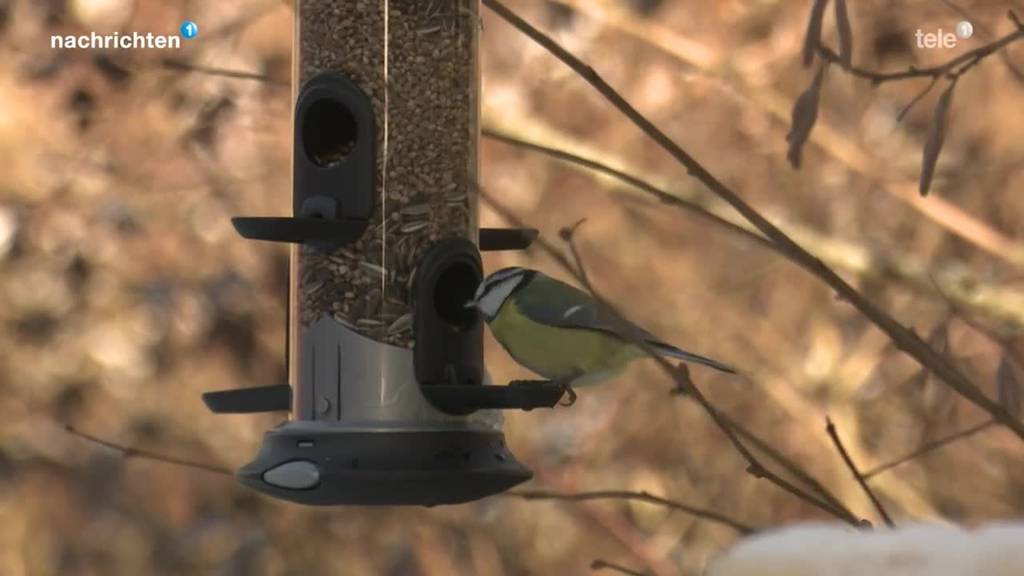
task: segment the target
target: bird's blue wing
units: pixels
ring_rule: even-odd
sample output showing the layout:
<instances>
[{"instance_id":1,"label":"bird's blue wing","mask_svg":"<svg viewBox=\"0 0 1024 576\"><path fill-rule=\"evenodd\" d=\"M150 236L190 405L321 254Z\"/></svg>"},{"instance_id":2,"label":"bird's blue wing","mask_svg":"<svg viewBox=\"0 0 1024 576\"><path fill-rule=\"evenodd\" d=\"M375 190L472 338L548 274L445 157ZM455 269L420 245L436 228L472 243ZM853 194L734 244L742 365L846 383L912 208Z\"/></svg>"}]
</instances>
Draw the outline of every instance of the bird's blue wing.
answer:
<instances>
[{"instance_id":1,"label":"bird's blue wing","mask_svg":"<svg viewBox=\"0 0 1024 576\"><path fill-rule=\"evenodd\" d=\"M662 341L642 328L626 321L613 318L607 314L603 314L591 296L585 292L565 283L537 272L528 287L517 294L519 312L536 322L552 326L600 331L626 339L643 340L665 355L687 361L697 362L725 372L735 372L732 368L715 360L685 351Z\"/></svg>"},{"instance_id":2,"label":"bird's blue wing","mask_svg":"<svg viewBox=\"0 0 1024 576\"><path fill-rule=\"evenodd\" d=\"M570 285L542 274L537 273L530 286L517 294L519 312L536 322L551 326L598 330L619 335L647 340L658 341L655 337L642 329L632 324L616 322L606 314L602 314L592 297L585 292Z\"/></svg>"}]
</instances>

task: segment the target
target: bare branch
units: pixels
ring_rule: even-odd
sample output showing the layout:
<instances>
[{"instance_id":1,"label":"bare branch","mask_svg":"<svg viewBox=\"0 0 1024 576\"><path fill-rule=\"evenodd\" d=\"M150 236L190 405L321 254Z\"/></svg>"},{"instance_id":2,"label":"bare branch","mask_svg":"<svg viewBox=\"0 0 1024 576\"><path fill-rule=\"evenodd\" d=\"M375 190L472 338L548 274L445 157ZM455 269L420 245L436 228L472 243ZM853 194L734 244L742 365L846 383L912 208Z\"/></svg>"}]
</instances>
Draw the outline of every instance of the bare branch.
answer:
<instances>
[{"instance_id":1,"label":"bare branch","mask_svg":"<svg viewBox=\"0 0 1024 576\"><path fill-rule=\"evenodd\" d=\"M974 314L1024 329L1024 311L1019 293L1015 290L986 285L982 279L966 275L963 266L949 266L930 272L925 264L896 250L874 251L851 242L835 239L820 231L792 222L787 225L787 233L814 248L814 254L829 264L863 279L895 281L908 288L932 296L937 288L950 303ZM636 175L636 170L616 169L611 164L622 165L617 159L597 151L587 150L588 157L540 142L550 142L583 150L581 146L568 143L569 136L558 132L542 122L516 116L500 129L484 127L482 136L513 146L540 153L564 162L591 175L595 172L609 176L628 186L640 190L659 202L682 209L785 257L785 251L762 235L748 222L735 214L716 197L682 192L669 192L669 177L641 178ZM524 134L545 134L540 141L524 139Z\"/></svg>"},{"instance_id":2,"label":"bare branch","mask_svg":"<svg viewBox=\"0 0 1024 576\"><path fill-rule=\"evenodd\" d=\"M598 75L596 71L553 40L525 21L497 0L482 0L483 4L547 50L581 76L625 116L678 161L688 173L733 207L767 237L784 249L787 256L834 289L839 297L852 305L890 337L896 346L934 373L959 394L989 414L1024 441L1024 424L987 396L946 357L934 351L917 335L874 304L822 262L799 245L719 180L634 107L620 94ZM990 49L994 50L1024 35L1024 29L990 45Z\"/></svg>"},{"instance_id":3,"label":"bare branch","mask_svg":"<svg viewBox=\"0 0 1024 576\"><path fill-rule=\"evenodd\" d=\"M1008 18L1012 21L1018 30L1019 31L1024 31L1024 23L1014 10L1010 9L1007 14Z\"/></svg>"},{"instance_id":4,"label":"bare branch","mask_svg":"<svg viewBox=\"0 0 1024 576\"><path fill-rule=\"evenodd\" d=\"M78 430L69 424L65 424L64 427L66 431L73 435L98 445L121 453L123 457L151 460L205 471L228 476L234 478L234 472L230 469L211 464L196 462L124 445L109 441Z\"/></svg>"},{"instance_id":5,"label":"bare branch","mask_svg":"<svg viewBox=\"0 0 1024 576\"><path fill-rule=\"evenodd\" d=\"M996 375L996 383L999 402L1012 414L1020 418L1024 408L1021 379L1017 376L1017 368L1014 360L1009 353L1004 353L999 364Z\"/></svg>"},{"instance_id":6,"label":"bare branch","mask_svg":"<svg viewBox=\"0 0 1024 576\"><path fill-rule=\"evenodd\" d=\"M844 518L845 507L841 510L834 509L830 504L807 492L766 468L742 442L718 411L700 391L691 380L688 367L681 363L673 369L672 365L642 340L636 339L633 343L638 345L668 373L676 383L677 389L691 396L701 405L748 463L747 472L757 478L764 479L796 497L808 503L847 521L860 523L854 517ZM626 321L621 313L598 294L590 282L579 251L575 244L573 234L575 226L559 235L569 244L576 270L575 275L600 305L615 318Z\"/></svg>"},{"instance_id":7,"label":"bare branch","mask_svg":"<svg viewBox=\"0 0 1024 576\"><path fill-rule=\"evenodd\" d=\"M955 12L961 17L967 20L971 21L975 20L971 14L967 10L955 3L950 0L938 0ZM980 24L978 27L980 28Z\"/></svg>"},{"instance_id":8,"label":"bare branch","mask_svg":"<svg viewBox=\"0 0 1024 576\"><path fill-rule=\"evenodd\" d=\"M856 481L866 494L888 527L893 527L894 523L884 506L874 493L856 466L841 440L834 424L831 420L827 418L826 431L844 462Z\"/></svg>"},{"instance_id":9,"label":"bare branch","mask_svg":"<svg viewBox=\"0 0 1024 576\"><path fill-rule=\"evenodd\" d=\"M847 517L855 517L845 504L824 485L792 460L752 432L741 423L724 413L720 412L722 419L742 438L763 453L789 473L812 489L833 507Z\"/></svg>"},{"instance_id":10,"label":"bare branch","mask_svg":"<svg viewBox=\"0 0 1024 576\"><path fill-rule=\"evenodd\" d=\"M644 491L609 490L580 492L559 492L543 490L515 490L505 493L509 496L531 501L538 500L556 500L576 502L594 500L620 500L644 502L683 512L699 518L726 526L743 535L753 533L759 529L720 513L654 495Z\"/></svg>"},{"instance_id":11,"label":"bare branch","mask_svg":"<svg viewBox=\"0 0 1024 576\"><path fill-rule=\"evenodd\" d=\"M939 0L945 5L955 12L961 17L971 22L980 33L987 38L992 38L994 35L990 28L984 24L982 20L977 18L964 8L950 0ZM1006 51L1000 51L999 55L1004 64L1018 82L1024 82L1024 71L1016 64L1011 59ZM1020 28L1019 20L1013 10L1008 10L1008 18Z\"/></svg>"},{"instance_id":12,"label":"bare branch","mask_svg":"<svg viewBox=\"0 0 1024 576\"><path fill-rule=\"evenodd\" d=\"M877 475L910 461L960 440L974 435L988 429L997 423L990 419L973 426L941 438L924 444L916 450L893 460L875 467L863 473L864 480L868 480Z\"/></svg>"},{"instance_id":13,"label":"bare branch","mask_svg":"<svg viewBox=\"0 0 1024 576\"><path fill-rule=\"evenodd\" d=\"M898 72L878 72L852 66L846 69L852 75L869 80L876 86L888 82L917 78L934 78L946 76L952 79L961 75L992 54L998 52L1008 45L1024 37L1024 27L1017 30L987 44L964 53L942 64L936 66L923 68L911 67L906 70ZM833 62L841 62L841 57L831 49L823 45L818 45L818 54L826 60Z\"/></svg>"},{"instance_id":14,"label":"bare branch","mask_svg":"<svg viewBox=\"0 0 1024 576\"><path fill-rule=\"evenodd\" d=\"M716 214L701 204L673 194L633 174L613 168L607 164L560 149L525 140L514 135L486 127L482 129L482 136L513 146L533 151L610 176L628 185L644 191L660 202L681 208L774 251L779 251L776 246L762 235Z\"/></svg>"},{"instance_id":15,"label":"bare branch","mask_svg":"<svg viewBox=\"0 0 1024 576\"><path fill-rule=\"evenodd\" d=\"M647 573L638 571L624 566L600 559L595 559L591 564L591 569L595 571L606 570L628 575L629 576L648 576Z\"/></svg>"},{"instance_id":16,"label":"bare branch","mask_svg":"<svg viewBox=\"0 0 1024 576\"><path fill-rule=\"evenodd\" d=\"M646 343L641 340L631 338L634 344L642 348L674 381L677 389L684 390L699 403L747 463L747 472L757 478L766 480L799 499L823 511L855 526L861 526L860 520L848 512L845 507L839 508L813 494L809 493L766 468L737 436L726 420L685 374L684 369L672 365ZM578 260L574 263L541 236L535 243L587 288L598 305L613 318L624 320L624 316L601 296L577 270L584 268L582 262ZM510 209L480 189L479 196L504 218L520 228L526 225ZM578 250L572 250L574 257L578 257ZM572 242L572 237L569 233L569 241Z\"/></svg>"},{"instance_id":17,"label":"bare branch","mask_svg":"<svg viewBox=\"0 0 1024 576\"><path fill-rule=\"evenodd\" d=\"M679 34L674 29L607 3L597 3L586 0L549 0L585 16L656 50L671 58L688 70L694 69L734 97L738 97L748 104L756 106L783 125L788 124L791 108L790 97L763 83L753 82L733 66L723 52ZM937 197L922 201L914 186L901 178L878 180L878 156L837 128L824 124L817 130L813 139L818 146L836 160L881 186L882 190L952 234L980 249L1014 266L1024 267L1024 247L1021 243L950 202Z\"/></svg>"},{"instance_id":18,"label":"bare branch","mask_svg":"<svg viewBox=\"0 0 1024 576\"><path fill-rule=\"evenodd\" d=\"M575 273L588 290L593 290L585 267L583 266L581 258L576 245L573 240L575 234L581 225L585 223L586 219L584 218L579 220L573 225L563 228L559 231L559 235L562 240L568 243L576 266Z\"/></svg>"},{"instance_id":19,"label":"bare branch","mask_svg":"<svg viewBox=\"0 0 1024 576\"><path fill-rule=\"evenodd\" d=\"M897 122L902 122L905 117L909 112L921 99L928 94L937 83L940 78L937 76L932 78L931 82L920 92L901 110L897 116Z\"/></svg>"},{"instance_id":20,"label":"bare branch","mask_svg":"<svg viewBox=\"0 0 1024 576\"><path fill-rule=\"evenodd\" d=\"M177 71L188 72L239 79L256 81L279 87L290 87L290 81L281 80L259 73L198 65L174 58L163 58L160 62L161 66L168 69Z\"/></svg>"}]
</instances>

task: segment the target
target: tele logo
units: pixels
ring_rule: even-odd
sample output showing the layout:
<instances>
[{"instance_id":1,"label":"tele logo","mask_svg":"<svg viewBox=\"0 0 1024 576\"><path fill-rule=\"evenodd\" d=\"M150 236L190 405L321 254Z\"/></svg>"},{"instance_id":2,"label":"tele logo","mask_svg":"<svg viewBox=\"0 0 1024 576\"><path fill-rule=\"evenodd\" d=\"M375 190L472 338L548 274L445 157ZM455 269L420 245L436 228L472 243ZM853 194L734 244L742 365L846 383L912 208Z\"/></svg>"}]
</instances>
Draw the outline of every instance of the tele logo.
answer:
<instances>
[{"instance_id":1,"label":"tele logo","mask_svg":"<svg viewBox=\"0 0 1024 576\"><path fill-rule=\"evenodd\" d=\"M918 28L915 33L916 44L918 48L952 48L956 46L959 40L965 40L973 36L973 26L970 22L965 20L958 23L955 28L955 33L945 31L941 28L934 32L924 32L922 29Z\"/></svg>"}]
</instances>

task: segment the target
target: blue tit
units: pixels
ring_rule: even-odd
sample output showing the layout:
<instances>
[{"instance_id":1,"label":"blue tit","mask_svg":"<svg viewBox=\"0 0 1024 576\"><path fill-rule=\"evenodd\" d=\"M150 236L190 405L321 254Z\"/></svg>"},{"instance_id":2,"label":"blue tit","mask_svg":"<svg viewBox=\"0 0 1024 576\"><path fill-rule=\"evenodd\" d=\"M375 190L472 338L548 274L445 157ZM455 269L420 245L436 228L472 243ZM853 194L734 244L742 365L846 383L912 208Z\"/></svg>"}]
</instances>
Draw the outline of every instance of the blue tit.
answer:
<instances>
[{"instance_id":1,"label":"blue tit","mask_svg":"<svg viewBox=\"0 0 1024 576\"><path fill-rule=\"evenodd\" d=\"M596 384L620 374L632 360L646 356L646 352L634 342L643 341L665 356L708 366L724 372L735 373L732 368L722 363L666 344L636 325L616 321L600 313L594 299L587 293L535 270L516 267L497 270L483 281L465 307L478 309L488 324L495 338L518 363L545 378L564 385L571 405L576 397L573 387Z\"/></svg>"}]
</instances>

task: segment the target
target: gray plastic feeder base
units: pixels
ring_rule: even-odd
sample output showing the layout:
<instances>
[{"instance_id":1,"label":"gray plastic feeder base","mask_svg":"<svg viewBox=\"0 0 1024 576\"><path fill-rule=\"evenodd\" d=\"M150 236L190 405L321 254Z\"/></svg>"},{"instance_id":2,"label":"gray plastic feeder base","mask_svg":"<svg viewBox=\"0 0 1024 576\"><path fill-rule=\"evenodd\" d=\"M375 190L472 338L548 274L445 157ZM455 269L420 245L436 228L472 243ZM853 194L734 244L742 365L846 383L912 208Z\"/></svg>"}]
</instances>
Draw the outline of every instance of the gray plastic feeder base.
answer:
<instances>
[{"instance_id":1,"label":"gray plastic feeder base","mask_svg":"<svg viewBox=\"0 0 1024 576\"><path fill-rule=\"evenodd\" d=\"M459 430L357 430L331 429L311 430L307 427L293 427L287 423L266 433L262 447L255 460L238 471L238 479L247 486L275 497L309 505L434 505L463 503L504 491L531 478L532 472L519 463L505 445L502 432L473 429Z\"/></svg>"}]
</instances>

